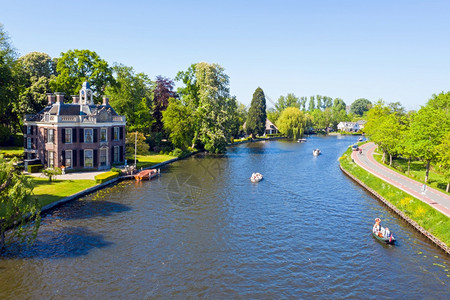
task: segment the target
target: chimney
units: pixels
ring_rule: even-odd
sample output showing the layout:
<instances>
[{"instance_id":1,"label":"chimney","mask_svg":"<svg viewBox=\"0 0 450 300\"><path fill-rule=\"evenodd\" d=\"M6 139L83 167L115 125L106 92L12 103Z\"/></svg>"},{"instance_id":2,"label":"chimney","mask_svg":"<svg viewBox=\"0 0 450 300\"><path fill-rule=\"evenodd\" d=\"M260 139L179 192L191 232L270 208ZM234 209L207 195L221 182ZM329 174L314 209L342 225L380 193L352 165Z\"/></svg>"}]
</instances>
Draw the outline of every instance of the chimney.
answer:
<instances>
[{"instance_id":1,"label":"chimney","mask_svg":"<svg viewBox=\"0 0 450 300\"><path fill-rule=\"evenodd\" d=\"M64 93L59 92L61 93L56 93L56 99L58 104L64 104Z\"/></svg>"},{"instance_id":2,"label":"chimney","mask_svg":"<svg viewBox=\"0 0 450 300\"><path fill-rule=\"evenodd\" d=\"M106 105L104 106L109 105L109 98L107 96L103 96L103 105Z\"/></svg>"},{"instance_id":3,"label":"chimney","mask_svg":"<svg viewBox=\"0 0 450 300\"><path fill-rule=\"evenodd\" d=\"M52 105L55 101L55 95L54 95L51 93L47 93L48 103L48 105Z\"/></svg>"},{"instance_id":4,"label":"chimney","mask_svg":"<svg viewBox=\"0 0 450 300\"><path fill-rule=\"evenodd\" d=\"M79 102L79 96L77 95L73 95L72 98L72 104L78 104Z\"/></svg>"}]
</instances>

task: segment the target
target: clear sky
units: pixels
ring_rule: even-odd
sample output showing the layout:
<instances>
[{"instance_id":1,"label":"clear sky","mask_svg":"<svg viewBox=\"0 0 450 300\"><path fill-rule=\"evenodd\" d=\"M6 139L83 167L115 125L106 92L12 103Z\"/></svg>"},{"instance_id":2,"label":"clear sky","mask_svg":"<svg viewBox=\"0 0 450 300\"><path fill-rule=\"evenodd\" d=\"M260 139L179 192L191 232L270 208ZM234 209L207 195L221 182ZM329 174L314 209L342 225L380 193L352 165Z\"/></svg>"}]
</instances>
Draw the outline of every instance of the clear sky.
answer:
<instances>
[{"instance_id":1,"label":"clear sky","mask_svg":"<svg viewBox=\"0 0 450 300\"><path fill-rule=\"evenodd\" d=\"M371 1L351 0L261 1L198 1L194 0L170 1L105 0L101 1L38 1L0 0L0 21L9 35L13 45L21 55L34 51L45 52L53 58L70 49L88 49L94 51L111 64L115 62L134 67L137 72L144 72L153 79L158 75L173 78L178 71L187 69L190 64L202 61L221 64L230 78L230 91L241 102L248 105L258 85L275 102L281 94L293 93L297 96L323 95L342 98L348 105L358 98L366 98L373 102L382 99L388 102L400 101L407 109L416 109L425 104L432 94L450 90L450 1L385 0Z\"/></svg>"}]
</instances>

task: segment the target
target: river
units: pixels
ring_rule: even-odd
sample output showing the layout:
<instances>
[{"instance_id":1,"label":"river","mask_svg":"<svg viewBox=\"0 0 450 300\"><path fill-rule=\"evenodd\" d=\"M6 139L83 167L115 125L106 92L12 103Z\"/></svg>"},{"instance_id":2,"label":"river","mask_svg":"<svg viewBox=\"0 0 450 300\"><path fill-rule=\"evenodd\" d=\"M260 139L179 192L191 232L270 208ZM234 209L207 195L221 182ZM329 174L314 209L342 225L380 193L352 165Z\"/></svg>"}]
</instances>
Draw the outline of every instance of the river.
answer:
<instances>
[{"instance_id":1,"label":"river","mask_svg":"<svg viewBox=\"0 0 450 300\"><path fill-rule=\"evenodd\" d=\"M450 297L450 259L443 253L340 171L337 159L357 137L310 137L306 143L270 141L231 146L225 156L212 158L200 155L176 162L162 169L160 178L147 182L125 181L63 206L44 216L38 237L34 245L28 248L13 243L0 257L0 298L22 299L27 298L120 298L137 299L158 298L267 299L290 298L361 298L445 299ZM394 246L383 245L370 235L375 217L381 217L382 225L389 226L399 243ZM256 184L249 181L252 172L262 172L264 180ZM313 148L320 148L323 154L318 157L312 155Z\"/></svg>"}]
</instances>

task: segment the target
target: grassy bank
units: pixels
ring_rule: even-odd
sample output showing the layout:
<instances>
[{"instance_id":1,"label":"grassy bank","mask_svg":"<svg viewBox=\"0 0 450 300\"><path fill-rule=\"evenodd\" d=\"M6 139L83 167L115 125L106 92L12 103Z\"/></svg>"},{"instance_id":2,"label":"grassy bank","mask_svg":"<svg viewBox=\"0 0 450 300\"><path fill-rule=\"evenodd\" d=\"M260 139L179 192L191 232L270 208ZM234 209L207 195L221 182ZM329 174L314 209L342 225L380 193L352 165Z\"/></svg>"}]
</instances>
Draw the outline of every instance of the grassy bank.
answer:
<instances>
[{"instance_id":1,"label":"grassy bank","mask_svg":"<svg viewBox=\"0 0 450 300\"><path fill-rule=\"evenodd\" d=\"M34 195L38 200L42 207L65 197L75 194L93 186L96 185L95 180L52 180L52 182L49 182L48 178L41 178L31 177L35 186L33 191Z\"/></svg>"},{"instance_id":2,"label":"grassy bank","mask_svg":"<svg viewBox=\"0 0 450 300\"><path fill-rule=\"evenodd\" d=\"M450 246L450 218L441 213L428 205L373 175L357 165L356 163L352 162L351 156L352 150L349 148L339 160L341 165L344 169L367 185L400 210L426 230L438 238L448 246Z\"/></svg>"},{"instance_id":3,"label":"grassy bank","mask_svg":"<svg viewBox=\"0 0 450 300\"><path fill-rule=\"evenodd\" d=\"M408 159L398 158L394 159L392 163L392 167L388 165L382 163L382 158L381 154L379 155L374 155L374 158L380 163L398 173L420 182L423 183L425 180L426 167L424 162L420 161L411 161L410 168L410 175L407 174L408 166ZM446 179L444 175L436 172L431 166L429 174L428 185L444 193L447 185ZM450 193L446 194L450 195Z\"/></svg>"},{"instance_id":4,"label":"grassy bank","mask_svg":"<svg viewBox=\"0 0 450 300\"><path fill-rule=\"evenodd\" d=\"M137 155L136 157L138 161L137 164L137 169L149 167L156 164L170 160L176 158L176 156L169 155L163 154L151 154L149 155ZM131 156L131 155L126 157L127 161L129 165L134 164L134 156Z\"/></svg>"}]
</instances>

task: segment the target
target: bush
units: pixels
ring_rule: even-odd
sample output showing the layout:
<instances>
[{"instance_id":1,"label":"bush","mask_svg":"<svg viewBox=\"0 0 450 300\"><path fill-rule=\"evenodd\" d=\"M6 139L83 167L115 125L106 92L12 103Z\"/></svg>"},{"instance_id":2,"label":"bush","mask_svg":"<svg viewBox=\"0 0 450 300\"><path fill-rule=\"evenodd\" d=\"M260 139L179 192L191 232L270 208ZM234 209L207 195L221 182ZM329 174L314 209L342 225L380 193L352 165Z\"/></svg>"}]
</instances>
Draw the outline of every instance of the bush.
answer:
<instances>
[{"instance_id":1,"label":"bush","mask_svg":"<svg viewBox=\"0 0 450 300\"><path fill-rule=\"evenodd\" d=\"M176 148L173 152L173 154L171 155L178 157L180 157L183 153L183 152L180 148Z\"/></svg>"},{"instance_id":2,"label":"bush","mask_svg":"<svg viewBox=\"0 0 450 300\"><path fill-rule=\"evenodd\" d=\"M111 171L100 174L96 176L95 175L95 179L96 183L97 183L101 184L119 176L119 172L116 172L111 170Z\"/></svg>"},{"instance_id":3,"label":"bush","mask_svg":"<svg viewBox=\"0 0 450 300\"><path fill-rule=\"evenodd\" d=\"M110 171L113 172L118 172L119 174L119 176L122 172L122 170L118 168L113 167L113 169L112 167Z\"/></svg>"},{"instance_id":4,"label":"bush","mask_svg":"<svg viewBox=\"0 0 450 300\"><path fill-rule=\"evenodd\" d=\"M28 165L27 170L30 173L36 173L40 172L43 168L43 165L41 164L36 164L34 165Z\"/></svg>"}]
</instances>

